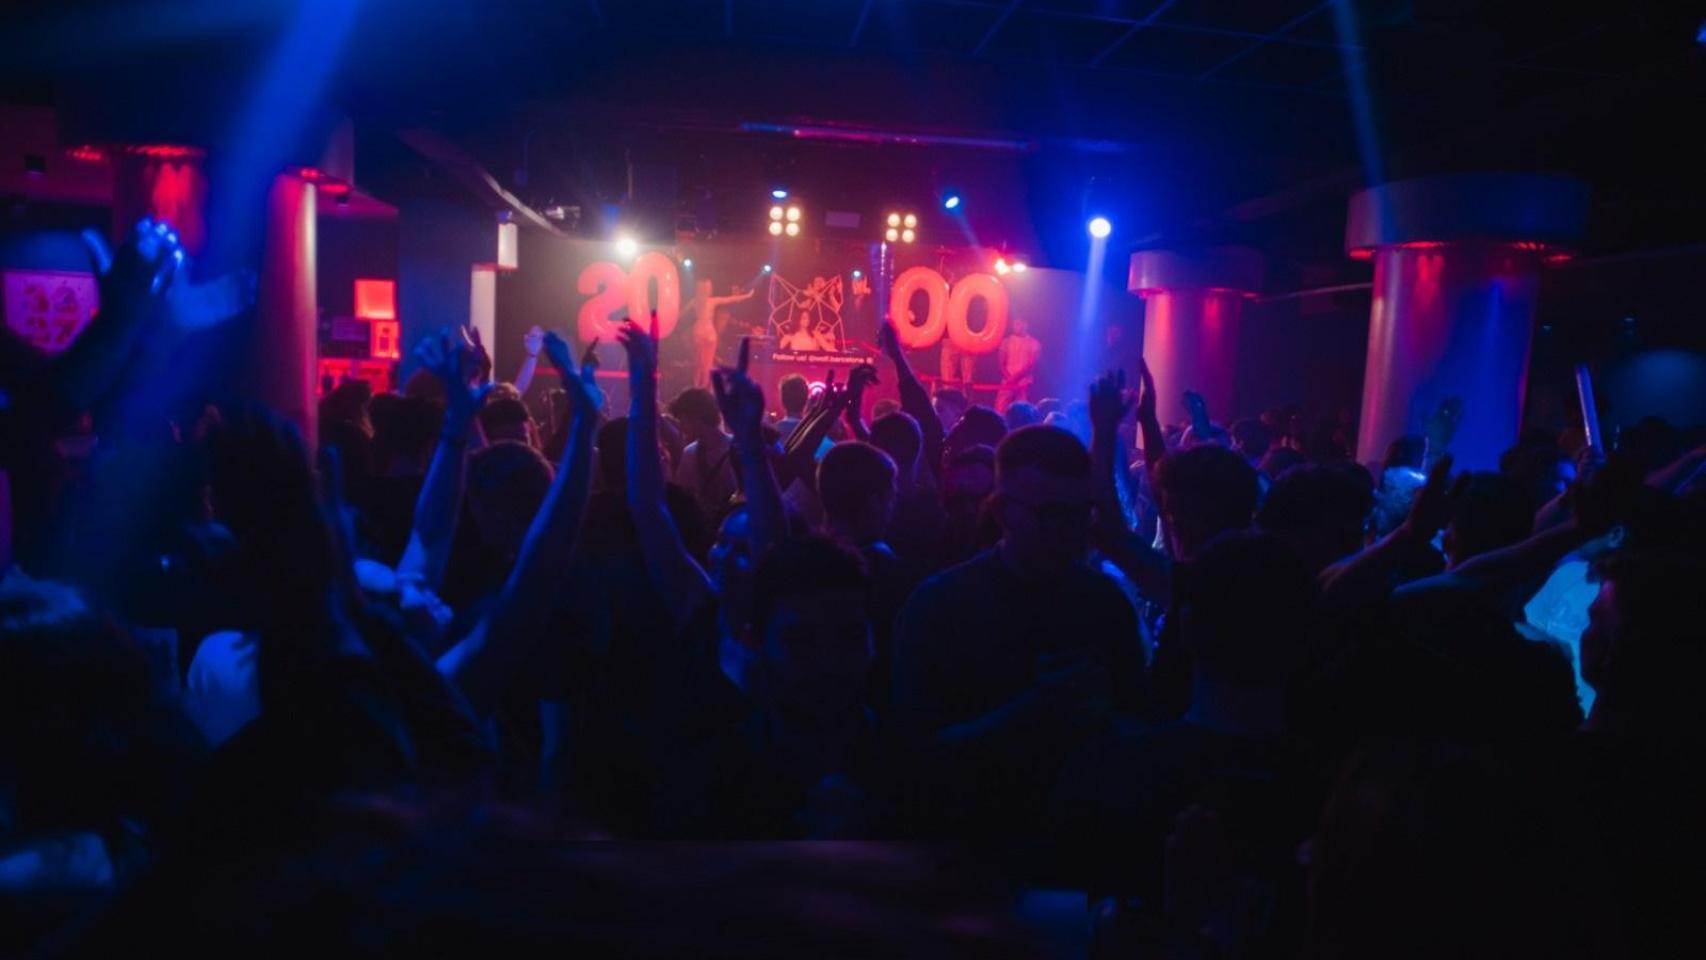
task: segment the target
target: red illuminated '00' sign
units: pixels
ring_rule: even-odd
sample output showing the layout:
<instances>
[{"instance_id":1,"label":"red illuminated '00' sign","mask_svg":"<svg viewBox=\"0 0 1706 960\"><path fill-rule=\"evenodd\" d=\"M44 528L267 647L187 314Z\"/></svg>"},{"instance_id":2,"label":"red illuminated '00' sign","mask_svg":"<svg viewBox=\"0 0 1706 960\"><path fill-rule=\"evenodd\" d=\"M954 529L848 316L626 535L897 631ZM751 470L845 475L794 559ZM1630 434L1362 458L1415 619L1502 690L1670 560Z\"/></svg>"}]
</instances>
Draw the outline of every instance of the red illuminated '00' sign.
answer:
<instances>
[{"instance_id":1,"label":"red illuminated '00' sign","mask_svg":"<svg viewBox=\"0 0 1706 960\"><path fill-rule=\"evenodd\" d=\"M901 345L911 349L922 349L937 344L945 333L956 348L967 354L981 354L995 351L1005 335L1008 321L1008 299L1005 289L994 275L978 273L965 276L952 286L933 268L918 266L907 269L894 279L891 289L890 310ZM974 331L970 328L969 315L971 303L979 298L985 303L986 318L982 328ZM912 302L921 294L926 300L920 323Z\"/></svg>"},{"instance_id":2,"label":"red illuminated '00' sign","mask_svg":"<svg viewBox=\"0 0 1706 960\"><path fill-rule=\"evenodd\" d=\"M577 280L577 292L591 297L580 308L577 318L577 331L582 343L597 339L607 343L612 342L618 325L623 318L632 317L643 324L654 309L657 313L659 338L669 336L676 326L680 310L679 275L675 263L665 255L654 251L639 255L630 272L609 261L596 262L584 267Z\"/></svg>"}]
</instances>

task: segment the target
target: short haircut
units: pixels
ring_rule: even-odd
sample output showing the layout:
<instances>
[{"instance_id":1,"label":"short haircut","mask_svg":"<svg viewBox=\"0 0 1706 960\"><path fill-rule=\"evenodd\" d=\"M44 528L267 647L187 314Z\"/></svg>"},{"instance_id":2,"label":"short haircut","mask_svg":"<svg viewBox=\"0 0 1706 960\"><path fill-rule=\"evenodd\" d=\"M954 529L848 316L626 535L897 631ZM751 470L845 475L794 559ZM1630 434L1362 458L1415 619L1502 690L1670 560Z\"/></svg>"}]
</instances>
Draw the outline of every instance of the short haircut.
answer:
<instances>
[{"instance_id":1,"label":"short haircut","mask_svg":"<svg viewBox=\"0 0 1706 960\"><path fill-rule=\"evenodd\" d=\"M677 395L668 405L668 412L684 423L692 422L709 427L716 427L720 422L720 413L715 400L710 391L704 388L688 388Z\"/></svg>"},{"instance_id":2,"label":"short haircut","mask_svg":"<svg viewBox=\"0 0 1706 960\"><path fill-rule=\"evenodd\" d=\"M1014 431L1001 440L995 456L997 480L1011 476L1023 468L1034 467L1052 476L1069 479L1087 479L1091 473L1091 461L1087 450L1074 434L1058 427L1035 425Z\"/></svg>"},{"instance_id":3,"label":"short haircut","mask_svg":"<svg viewBox=\"0 0 1706 960\"><path fill-rule=\"evenodd\" d=\"M1157 479L1163 511L1175 517L1187 517L1203 535L1248 526L1257 505L1259 484L1255 471L1242 456L1220 445L1204 444L1167 455L1161 462Z\"/></svg>"},{"instance_id":4,"label":"short haircut","mask_svg":"<svg viewBox=\"0 0 1706 960\"><path fill-rule=\"evenodd\" d=\"M543 501L552 481L553 471L540 453L529 445L515 441L502 441L485 448L469 457L467 465L467 486L471 496L478 496L484 505L509 518L524 524L530 522Z\"/></svg>"},{"instance_id":5,"label":"short haircut","mask_svg":"<svg viewBox=\"0 0 1706 960\"><path fill-rule=\"evenodd\" d=\"M859 555L824 537L808 536L784 540L766 552L757 565L753 584L754 594L753 623L756 635L762 635L778 603L785 598L819 592L847 589L859 592L869 604L871 586L864 561Z\"/></svg>"},{"instance_id":6,"label":"short haircut","mask_svg":"<svg viewBox=\"0 0 1706 960\"><path fill-rule=\"evenodd\" d=\"M1272 535L1248 531L1232 531L1213 539L1190 565L1179 568L1176 594L1184 628L1182 637L1198 667L1219 678L1248 683L1274 683L1282 681L1300 661L1306 645L1315 588L1307 568L1282 540Z\"/></svg>"},{"instance_id":7,"label":"short haircut","mask_svg":"<svg viewBox=\"0 0 1706 960\"><path fill-rule=\"evenodd\" d=\"M880 417L870 426L870 442L887 453L901 470L909 470L916 461L922 449L922 431L916 420L907 413L896 411Z\"/></svg>"},{"instance_id":8,"label":"short haircut","mask_svg":"<svg viewBox=\"0 0 1706 960\"><path fill-rule=\"evenodd\" d=\"M1267 453L1271 444L1271 431L1261 420L1253 418L1246 418L1235 421L1229 430L1234 443L1240 452L1250 459L1259 460Z\"/></svg>"},{"instance_id":9,"label":"short haircut","mask_svg":"<svg viewBox=\"0 0 1706 960\"><path fill-rule=\"evenodd\" d=\"M1361 529L1374 505L1373 491L1368 479L1343 465L1305 466L1293 467L1279 476L1270 489L1256 517L1257 524L1264 530L1279 531L1326 527L1340 528L1351 527Z\"/></svg>"},{"instance_id":10,"label":"short haircut","mask_svg":"<svg viewBox=\"0 0 1706 960\"><path fill-rule=\"evenodd\" d=\"M1453 539L1458 552L1465 557L1486 553L1525 540L1532 531L1536 506L1518 481L1506 475L1490 472L1473 472L1454 501L1452 523Z\"/></svg>"},{"instance_id":11,"label":"short haircut","mask_svg":"<svg viewBox=\"0 0 1706 960\"><path fill-rule=\"evenodd\" d=\"M1043 416L1036 406L1024 401L1018 401L1009 405L1004 416L1006 426L1011 430L1041 422Z\"/></svg>"},{"instance_id":12,"label":"short haircut","mask_svg":"<svg viewBox=\"0 0 1706 960\"><path fill-rule=\"evenodd\" d=\"M784 411L789 417L801 415L809 399L809 385L805 377L797 373L790 373L782 378L778 387L780 401Z\"/></svg>"},{"instance_id":13,"label":"short haircut","mask_svg":"<svg viewBox=\"0 0 1706 960\"><path fill-rule=\"evenodd\" d=\"M872 408L872 415L874 420L879 420L888 415L900 411L900 404L892 398L885 397L876 401Z\"/></svg>"},{"instance_id":14,"label":"short haircut","mask_svg":"<svg viewBox=\"0 0 1706 960\"><path fill-rule=\"evenodd\" d=\"M849 519L858 516L873 495L894 492L897 469L894 462L884 451L873 445L855 440L834 445L818 464L817 478L818 494L826 515L833 519Z\"/></svg>"},{"instance_id":15,"label":"short haircut","mask_svg":"<svg viewBox=\"0 0 1706 960\"><path fill-rule=\"evenodd\" d=\"M482 428L488 435L496 434L525 428L531 417L524 403L519 399L512 397L501 397L489 401L483 405L478 414Z\"/></svg>"},{"instance_id":16,"label":"short haircut","mask_svg":"<svg viewBox=\"0 0 1706 960\"><path fill-rule=\"evenodd\" d=\"M1008 432L1006 421L993 408L978 405L968 408L946 437L946 445L951 451L977 445L998 446Z\"/></svg>"}]
</instances>

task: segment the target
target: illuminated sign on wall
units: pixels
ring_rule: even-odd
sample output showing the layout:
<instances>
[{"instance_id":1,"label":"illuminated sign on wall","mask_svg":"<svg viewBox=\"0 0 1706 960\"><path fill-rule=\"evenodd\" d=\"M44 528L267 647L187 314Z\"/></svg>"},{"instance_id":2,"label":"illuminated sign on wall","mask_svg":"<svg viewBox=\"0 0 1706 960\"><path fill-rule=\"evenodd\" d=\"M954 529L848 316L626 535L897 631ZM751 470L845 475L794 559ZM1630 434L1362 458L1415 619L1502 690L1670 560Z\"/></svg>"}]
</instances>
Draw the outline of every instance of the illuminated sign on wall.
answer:
<instances>
[{"instance_id":1,"label":"illuminated sign on wall","mask_svg":"<svg viewBox=\"0 0 1706 960\"><path fill-rule=\"evenodd\" d=\"M4 272L4 314L7 327L31 345L47 353L58 353L69 347L94 314L98 301L96 280L91 273L57 271L9 270Z\"/></svg>"}]
</instances>

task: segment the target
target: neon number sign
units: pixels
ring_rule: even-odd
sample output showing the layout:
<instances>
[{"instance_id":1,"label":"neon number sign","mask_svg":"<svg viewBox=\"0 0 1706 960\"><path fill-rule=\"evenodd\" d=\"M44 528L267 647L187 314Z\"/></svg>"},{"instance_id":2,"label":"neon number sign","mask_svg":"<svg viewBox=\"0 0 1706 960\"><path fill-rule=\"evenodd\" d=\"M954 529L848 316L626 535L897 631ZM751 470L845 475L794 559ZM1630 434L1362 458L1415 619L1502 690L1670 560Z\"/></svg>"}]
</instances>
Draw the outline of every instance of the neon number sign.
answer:
<instances>
[{"instance_id":1,"label":"neon number sign","mask_svg":"<svg viewBox=\"0 0 1706 960\"><path fill-rule=\"evenodd\" d=\"M596 339L611 343L621 319L631 317L643 323L655 309L658 316L659 338L668 337L676 326L680 311L680 283L676 264L662 253L648 252L637 258L631 272L612 262L603 261L590 264L580 272L576 285L578 293L591 296L581 307L577 316L577 332L583 343ZM656 287L655 300L651 292L654 282Z\"/></svg>"},{"instance_id":2,"label":"neon number sign","mask_svg":"<svg viewBox=\"0 0 1706 960\"><path fill-rule=\"evenodd\" d=\"M956 348L967 354L983 354L996 350L1005 335L1008 321L1008 297L1005 289L993 275L979 273L965 276L952 286L933 268L918 266L904 271L892 281L890 310L901 345L911 349L924 349L938 343L945 333ZM986 319L981 330L973 331L968 320L971 303L979 298L985 303ZM913 299L921 292L927 299L922 322L916 322Z\"/></svg>"}]
</instances>

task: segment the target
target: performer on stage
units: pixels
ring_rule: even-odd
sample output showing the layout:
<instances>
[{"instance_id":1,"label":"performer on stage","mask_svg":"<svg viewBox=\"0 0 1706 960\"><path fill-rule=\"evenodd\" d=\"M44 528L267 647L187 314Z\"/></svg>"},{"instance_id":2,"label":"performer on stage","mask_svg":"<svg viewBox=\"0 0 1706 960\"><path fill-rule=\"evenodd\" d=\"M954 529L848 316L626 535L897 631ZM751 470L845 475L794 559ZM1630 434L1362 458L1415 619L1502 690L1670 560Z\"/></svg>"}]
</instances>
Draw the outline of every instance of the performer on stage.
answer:
<instances>
[{"instance_id":1,"label":"performer on stage","mask_svg":"<svg viewBox=\"0 0 1706 960\"><path fill-rule=\"evenodd\" d=\"M819 351L832 352L838 350L832 332L826 330L818 331L813 329L813 315L806 310L799 313L793 330L785 339L783 345L788 350L798 352L808 352Z\"/></svg>"},{"instance_id":2,"label":"performer on stage","mask_svg":"<svg viewBox=\"0 0 1706 960\"><path fill-rule=\"evenodd\" d=\"M998 357L1001 375L1001 384L996 397L996 409L1004 412L1013 402L1027 400L1029 389L1035 378L1035 370L1041 348L1040 342L1028 334L1028 324L1021 318L1014 316L1009 334L998 347Z\"/></svg>"},{"instance_id":3,"label":"performer on stage","mask_svg":"<svg viewBox=\"0 0 1706 960\"><path fill-rule=\"evenodd\" d=\"M960 389L969 394L973 378L976 356L971 354L965 353L954 346L950 338L945 337L941 340L940 357L940 381L937 389Z\"/></svg>"},{"instance_id":4,"label":"performer on stage","mask_svg":"<svg viewBox=\"0 0 1706 960\"><path fill-rule=\"evenodd\" d=\"M697 283L695 298L687 304L684 311L694 311L698 317L692 332L695 362L693 383L695 387L708 387L723 326L719 313L724 306L746 300L753 296L753 290L742 291L738 286L733 288L730 296L712 297L713 287L711 280L701 280Z\"/></svg>"}]
</instances>

